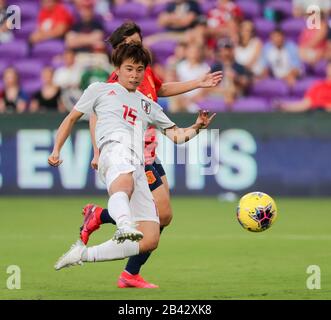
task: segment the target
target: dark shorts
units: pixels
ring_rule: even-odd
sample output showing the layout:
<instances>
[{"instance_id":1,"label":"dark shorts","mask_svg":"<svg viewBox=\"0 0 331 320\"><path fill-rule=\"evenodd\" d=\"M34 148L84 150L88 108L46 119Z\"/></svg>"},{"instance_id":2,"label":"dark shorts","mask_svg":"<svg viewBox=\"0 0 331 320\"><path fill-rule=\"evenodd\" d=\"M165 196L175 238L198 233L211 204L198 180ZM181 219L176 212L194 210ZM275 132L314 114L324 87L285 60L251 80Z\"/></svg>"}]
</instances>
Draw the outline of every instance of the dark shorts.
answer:
<instances>
[{"instance_id":1,"label":"dark shorts","mask_svg":"<svg viewBox=\"0 0 331 320\"><path fill-rule=\"evenodd\" d=\"M163 184L161 177L165 175L165 172L162 166L159 162L160 161L155 161L153 164L145 166L145 172L149 186L150 190L153 191Z\"/></svg>"}]
</instances>

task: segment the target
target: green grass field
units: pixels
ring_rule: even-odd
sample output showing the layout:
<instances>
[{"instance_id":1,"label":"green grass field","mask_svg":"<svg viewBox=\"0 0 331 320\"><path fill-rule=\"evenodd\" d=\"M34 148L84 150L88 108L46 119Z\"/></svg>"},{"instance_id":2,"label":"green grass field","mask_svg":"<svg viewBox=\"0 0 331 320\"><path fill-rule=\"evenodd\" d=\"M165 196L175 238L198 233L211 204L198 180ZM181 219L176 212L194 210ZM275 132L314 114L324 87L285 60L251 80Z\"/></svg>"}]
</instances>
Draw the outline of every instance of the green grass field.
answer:
<instances>
[{"instance_id":1,"label":"green grass field","mask_svg":"<svg viewBox=\"0 0 331 320\"><path fill-rule=\"evenodd\" d=\"M159 246L143 269L142 275L152 282L159 284L160 288L152 290L120 289L116 288L116 279L127 261L120 261L86 264L82 267L74 267L56 272L53 266L58 257L63 254L78 237L78 229L81 222L80 208L86 203L86 199L104 204L105 198L12 198L0 197L0 253L0 299L151 299L297 299L331 299L331 199L292 199L282 198L276 199L279 213L278 220L272 228L262 233L257 234L246 231L237 222L235 212L236 203L220 202L213 198L173 198L174 219L171 226L164 231ZM9 290L6 285L9 275L6 271L9 265L18 265L21 270L21 290ZM321 270L321 289L313 290L307 289L306 282L310 274L306 273L308 265L318 265ZM91 244L97 244L111 237L115 229L110 225L105 225L91 237Z\"/></svg>"}]
</instances>

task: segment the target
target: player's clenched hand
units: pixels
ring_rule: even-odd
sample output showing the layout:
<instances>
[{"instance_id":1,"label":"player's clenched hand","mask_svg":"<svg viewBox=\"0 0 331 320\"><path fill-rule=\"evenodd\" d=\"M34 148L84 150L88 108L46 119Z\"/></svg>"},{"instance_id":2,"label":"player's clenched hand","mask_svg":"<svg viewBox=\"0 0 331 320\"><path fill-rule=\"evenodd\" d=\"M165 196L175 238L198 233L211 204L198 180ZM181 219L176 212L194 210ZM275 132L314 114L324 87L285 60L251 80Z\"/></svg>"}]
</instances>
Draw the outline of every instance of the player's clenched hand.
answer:
<instances>
[{"instance_id":1,"label":"player's clenched hand","mask_svg":"<svg viewBox=\"0 0 331 320\"><path fill-rule=\"evenodd\" d=\"M216 113L213 113L209 118L209 111L205 110L200 110L199 113L198 117L196 121L196 125L197 123L200 127L200 129L202 129L207 128L216 115Z\"/></svg>"},{"instance_id":2,"label":"player's clenched hand","mask_svg":"<svg viewBox=\"0 0 331 320\"><path fill-rule=\"evenodd\" d=\"M209 73L205 74L200 80L199 85L200 88L208 88L217 86L221 81L223 77L223 75L222 71L215 71L217 72Z\"/></svg>"},{"instance_id":3,"label":"player's clenched hand","mask_svg":"<svg viewBox=\"0 0 331 320\"><path fill-rule=\"evenodd\" d=\"M91 165L92 169L98 170L98 166L99 156L98 154L94 154L94 156L91 162Z\"/></svg>"},{"instance_id":4,"label":"player's clenched hand","mask_svg":"<svg viewBox=\"0 0 331 320\"><path fill-rule=\"evenodd\" d=\"M48 161L49 165L56 167L60 165L60 164L64 161L59 159L59 154L56 152L51 152L53 153L49 156Z\"/></svg>"}]
</instances>

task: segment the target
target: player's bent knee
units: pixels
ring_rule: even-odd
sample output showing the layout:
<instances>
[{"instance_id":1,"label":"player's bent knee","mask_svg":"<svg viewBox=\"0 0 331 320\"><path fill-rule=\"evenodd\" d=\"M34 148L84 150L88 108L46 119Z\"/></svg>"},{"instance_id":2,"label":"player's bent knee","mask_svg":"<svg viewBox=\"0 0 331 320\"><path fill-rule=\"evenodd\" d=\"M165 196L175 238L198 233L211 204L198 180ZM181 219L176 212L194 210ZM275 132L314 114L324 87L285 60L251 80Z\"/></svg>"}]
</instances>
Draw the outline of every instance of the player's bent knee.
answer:
<instances>
[{"instance_id":1,"label":"player's bent knee","mask_svg":"<svg viewBox=\"0 0 331 320\"><path fill-rule=\"evenodd\" d=\"M160 215L160 225L163 227L168 226L171 222L173 217L171 208L169 208L169 210L162 215Z\"/></svg>"},{"instance_id":2,"label":"player's bent knee","mask_svg":"<svg viewBox=\"0 0 331 320\"><path fill-rule=\"evenodd\" d=\"M143 238L139 243L139 249L140 253L145 252L150 252L154 250L158 247L159 237L154 237L156 238Z\"/></svg>"}]
</instances>

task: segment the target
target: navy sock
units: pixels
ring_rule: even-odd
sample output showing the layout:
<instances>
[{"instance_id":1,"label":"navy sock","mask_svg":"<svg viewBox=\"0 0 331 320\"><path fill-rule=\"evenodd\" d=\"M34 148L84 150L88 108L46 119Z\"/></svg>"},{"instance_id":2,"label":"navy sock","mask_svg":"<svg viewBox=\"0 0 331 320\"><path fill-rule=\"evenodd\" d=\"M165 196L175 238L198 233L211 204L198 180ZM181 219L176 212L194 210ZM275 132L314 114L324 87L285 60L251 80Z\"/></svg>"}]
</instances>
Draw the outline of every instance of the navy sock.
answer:
<instances>
[{"instance_id":1,"label":"navy sock","mask_svg":"<svg viewBox=\"0 0 331 320\"><path fill-rule=\"evenodd\" d=\"M103 210L100 216L100 221L101 219L102 224L109 223L116 225L116 223L110 216L108 212L108 209L103 209Z\"/></svg>"},{"instance_id":2,"label":"navy sock","mask_svg":"<svg viewBox=\"0 0 331 320\"><path fill-rule=\"evenodd\" d=\"M150 256L151 254L151 252L145 252L147 253L142 253L138 255L130 257L127 264L125 268L126 271L133 275L138 274L139 274L141 268L146 262ZM160 226L160 235L165 227Z\"/></svg>"}]
</instances>

